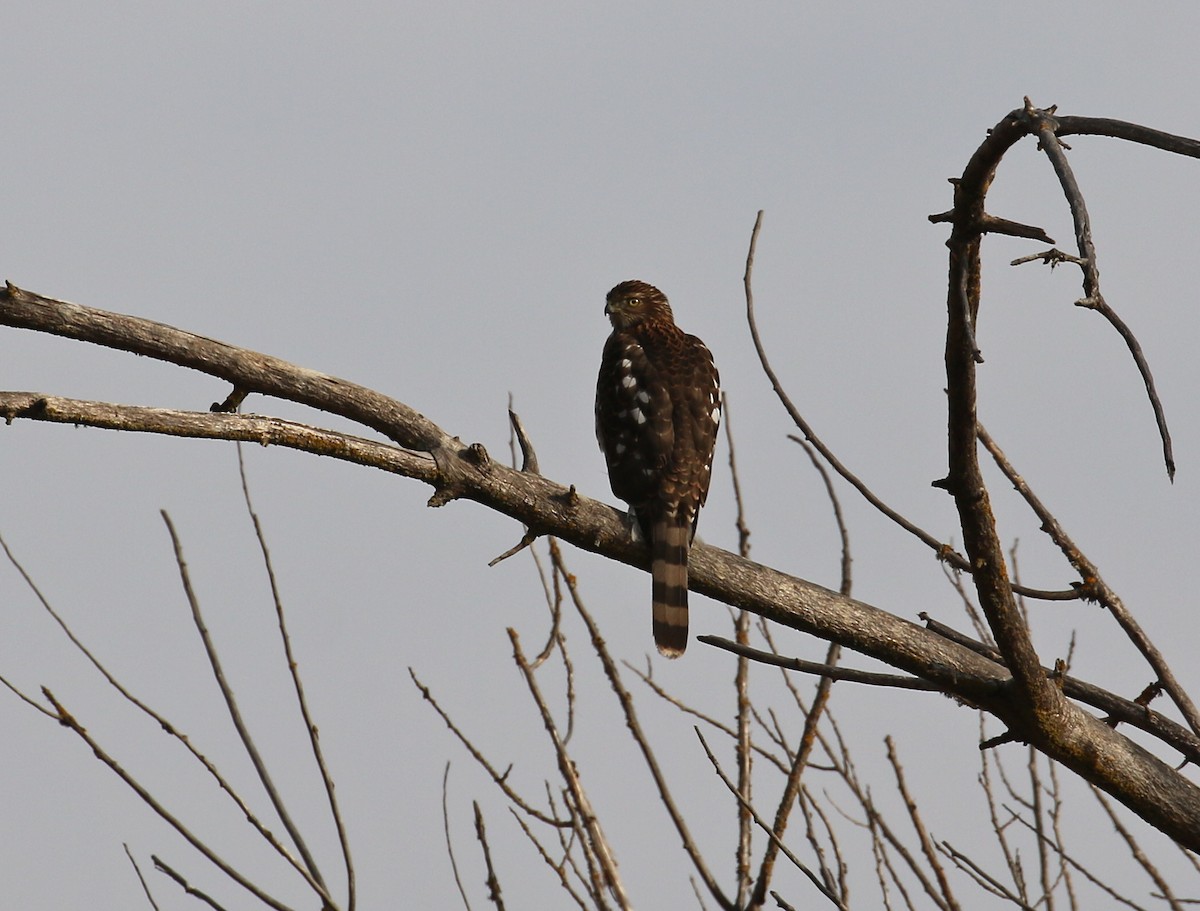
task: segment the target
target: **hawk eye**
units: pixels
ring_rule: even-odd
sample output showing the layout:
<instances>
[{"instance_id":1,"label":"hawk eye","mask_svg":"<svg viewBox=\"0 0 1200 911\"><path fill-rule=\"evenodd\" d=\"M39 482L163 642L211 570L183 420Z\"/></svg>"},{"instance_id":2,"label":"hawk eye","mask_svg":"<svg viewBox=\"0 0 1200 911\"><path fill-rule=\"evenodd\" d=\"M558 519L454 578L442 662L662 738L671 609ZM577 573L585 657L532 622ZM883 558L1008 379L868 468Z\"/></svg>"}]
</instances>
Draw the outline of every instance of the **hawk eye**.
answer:
<instances>
[{"instance_id":1,"label":"hawk eye","mask_svg":"<svg viewBox=\"0 0 1200 911\"><path fill-rule=\"evenodd\" d=\"M628 299L628 303L632 306L640 306L642 303L642 299L639 297L632 297Z\"/></svg>"}]
</instances>

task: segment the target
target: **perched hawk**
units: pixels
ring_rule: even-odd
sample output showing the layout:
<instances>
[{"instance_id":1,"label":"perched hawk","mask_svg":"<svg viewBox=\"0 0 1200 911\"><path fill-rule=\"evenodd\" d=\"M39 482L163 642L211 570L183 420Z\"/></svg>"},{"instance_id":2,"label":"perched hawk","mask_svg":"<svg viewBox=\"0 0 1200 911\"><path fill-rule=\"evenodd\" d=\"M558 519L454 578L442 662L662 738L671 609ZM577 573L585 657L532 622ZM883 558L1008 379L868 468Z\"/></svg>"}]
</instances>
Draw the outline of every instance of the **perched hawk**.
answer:
<instances>
[{"instance_id":1,"label":"perched hawk","mask_svg":"<svg viewBox=\"0 0 1200 911\"><path fill-rule=\"evenodd\" d=\"M607 294L605 310L614 328L603 349L595 407L597 437L606 458L612 492L629 504L650 547L652 560L653 634L658 650L667 657L680 657L687 645L687 560L700 508L707 497L720 414L719 376L708 348L699 340L676 327L667 298L655 287L637 280L620 283Z\"/></svg>"}]
</instances>

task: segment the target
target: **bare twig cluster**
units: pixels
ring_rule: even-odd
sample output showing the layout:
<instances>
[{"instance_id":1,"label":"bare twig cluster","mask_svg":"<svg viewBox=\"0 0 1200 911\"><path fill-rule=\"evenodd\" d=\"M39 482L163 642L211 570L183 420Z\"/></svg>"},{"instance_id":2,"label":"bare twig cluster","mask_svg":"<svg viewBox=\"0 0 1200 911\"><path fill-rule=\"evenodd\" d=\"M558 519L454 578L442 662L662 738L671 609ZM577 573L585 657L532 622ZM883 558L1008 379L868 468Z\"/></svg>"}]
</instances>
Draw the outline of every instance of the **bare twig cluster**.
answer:
<instances>
[{"instance_id":1,"label":"bare twig cluster","mask_svg":"<svg viewBox=\"0 0 1200 911\"><path fill-rule=\"evenodd\" d=\"M322 911L352 911L356 906L356 878L347 832L335 794L333 778L326 762L292 649L283 607L263 529L253 509L243 466L242 488L272 592L286 667L293 683L297 707L337 834L344 873L344 897L336 896L308 845L302 827L295 821L240 710L234 686L225 673L215 641L209 633L175 525L165 510L162 514L173 548L182 586L199 639L232 724L261 784L262 794L285 832L282 838L253 806L251 799L238 791L211 758L199 750L190 736L122 684L72 630L60 613L53 607L1 538L0 545L43 607L71 642L117 693L173 738L208 774L258 836L275 851L319 901ZM168 800L154 794L105 747L47 686L41 690L49 709L0 676L0 681L29 704L69 729L156 814L184 838L210 864L268 908L289 911L289 905L258 884L261 875L242 871L168 808ZM222 906L157 855L153 864L185 891L217 909ZM134 860L134 866L152 905L150 890Z\"/></svg>"}]
</instances>

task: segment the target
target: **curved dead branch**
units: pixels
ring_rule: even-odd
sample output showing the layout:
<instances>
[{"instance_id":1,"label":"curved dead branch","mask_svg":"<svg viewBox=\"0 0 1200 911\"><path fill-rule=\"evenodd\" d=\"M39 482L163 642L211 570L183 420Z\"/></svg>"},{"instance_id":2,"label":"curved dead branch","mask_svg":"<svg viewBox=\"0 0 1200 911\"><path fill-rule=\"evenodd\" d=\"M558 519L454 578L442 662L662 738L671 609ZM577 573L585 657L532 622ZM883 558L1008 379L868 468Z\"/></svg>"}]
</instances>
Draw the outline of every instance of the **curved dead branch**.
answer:
<instances>
[{"instance_id":1,"label":"curved dead branch","mask_svg":"<svg viewBox=\"0 0 1200 911\"><path fill-rule=\"evenodd\" d=\"M1012 112L994 126L954 184L954 205L949 215L934 218L952 222L947 303L948 323L945 353L948 401L948 476L940 483L954 498L980 604L1006 667L1012 671L1012 681L1005 686L1011 699L1010 736L1027 741L1136 810L1154 786L1147 780L1138 782L1140 761L1094 728L1095 719L1066 698L1060 685L1045 673L1015 599L988 494L980 469L977 440L976 371L980 358L974 326L981 299L981 239L988 223L984 201L1000 162L1008 150L1025 135L1041 135L1044 146L1058 148L1052 109L1038 110L1027 101L1024 108ZM1085 211L1075 207L1077 235L1081 242L1080 256L1085 262L1085 294L1096 292L1093 251ZM1186 829L1197 830L1196 817L1178 820ZM1071 180L1063 179L1069 197Z\"/></svg>"}]
</instances>

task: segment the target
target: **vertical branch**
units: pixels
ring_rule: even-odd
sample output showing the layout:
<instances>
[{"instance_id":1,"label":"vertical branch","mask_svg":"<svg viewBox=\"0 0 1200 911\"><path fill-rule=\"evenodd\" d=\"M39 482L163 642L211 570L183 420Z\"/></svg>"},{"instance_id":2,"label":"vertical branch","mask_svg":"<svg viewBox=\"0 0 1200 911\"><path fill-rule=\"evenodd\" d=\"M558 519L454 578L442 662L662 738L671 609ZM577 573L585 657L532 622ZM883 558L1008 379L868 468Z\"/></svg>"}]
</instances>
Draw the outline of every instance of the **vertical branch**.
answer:
<instances>
[{"instance_id":1,"label":"vertical branch","mask_svg":"<svg viewBox=\"0 0 1200 911\"><path fill-rule=\"evenodd\" d=\"M738 887L737 902L739 906L743 905L751 887L750 865L752 820L747 808L752 798L751 701L748 694L749 658L739 655L736 661L735 679L737 736L736 741L737 785L740 798L737 808L738 838L736 857L736 871ZM735 638L739 645L749 645L750 615L744 609L737 612L735 623Z\"/></svg>"},{"instance_id":2,"label":"vertical branch","mask_svg":"<svg viewBox=\"0 0 1200 911\"><path fill-rule=\"evenodd\" d=\"M630 908L630 902L617 869L617 863L605 834L585 792L575 763L568 753L565 744L536 680L533 669L522 649L517 632L510 628L508 633L513 649L514 659L525 680L554 748L559 770L567 787L573 811L579 814L582 830L587 835L587 846L594 851L603 872L604 884L622 908Z\"/></svg>"},{"instance_id":3,"label":"vertical branch","mask_svg":"<svg viewBox=\"0 0 1200 911\"><path fill-rule=\"evenodd\" d=\"M750 857L752 845L752 820L748 808L752 797L751 702L748 693L749 661L743 654L736 658L736 668L734 681L736 698L736 739L737 785L740 798L737 805L738 836L736 854L737 904L743 907L752 885L750 870ZM738 532L739 554L744 558L749 557L750 547L749 542L750 532L746 521L736 460L736 449L731 425L728 396L722 393L722 409L725 431L729 447L729 465L736 506L736 527ZM739 645L749 646L750 614L740 609L735 615L735 639Z\"/></svg>"},{"instance_id":4,"label":"vertical branch","mask_svg":"<svg viewBox=\"0 0 1200 911\"><path fill-rule=\"evenodd\" d=\"M1015 702L1018 718L1005 719L1011 723L1032 722L1035 729L1045 726L1060 709L1063 698L1046 680L1028 631L1016 607L1001 544L978 460L976 367L978 361L975 328L981 293L980 250L982 233L988 219L983 203L1003 154L1028 131L1015 112L998 123L972 157L954 188L953 225L949 245L948 318L945 355L948 405L948 476L938 483L954 497L980 603L998 645L1022 698Z\"/></svg>"},{"instance_id":5,"label":"vertical branch","mask_svg":"<svg viewBox=\"0 0 1200 911\"><path fill-rule=\"evenodd\" d=\"M917 806L907 787L902 768L896 752L894 742L889 734L885 739L888 760L896 777L897 789L904 803L917 836L922 851L937 880L938 886L946 907L956 911L960 907L955 899L944 869L939 860L933 843L918 812Z\"/></svg>"},{"instance_id":6,"label":"vertical branch","mask_svg":"<svg viewBox=\"0 0 1200 911\"><path fill-rule=\"evenodd\" d=\"M477 802L473 802L474 817L476 834L481 846L485 861L487 873L487 884L489 892L489 899L496 907L498 911L504 911L505 906L502 898L500 884L494 868L489 845L487 839L483 815Z\"/></svg>"},{"instance_id":7,"label":"vertical branch","mask_svg":"<svg viewBox=\"0 0 1200 911\"><path fill-rule=\"evenodd\" d=\"M466 911L472 911L471 906L460 877L451 839L448 808L448 780L451 762L447 761L444 771L442 785L442 804L443 826L447 850L455 883L464 904Z\"/></svg>"}]
</instances>

